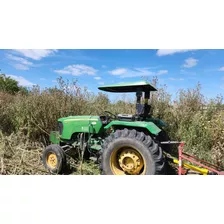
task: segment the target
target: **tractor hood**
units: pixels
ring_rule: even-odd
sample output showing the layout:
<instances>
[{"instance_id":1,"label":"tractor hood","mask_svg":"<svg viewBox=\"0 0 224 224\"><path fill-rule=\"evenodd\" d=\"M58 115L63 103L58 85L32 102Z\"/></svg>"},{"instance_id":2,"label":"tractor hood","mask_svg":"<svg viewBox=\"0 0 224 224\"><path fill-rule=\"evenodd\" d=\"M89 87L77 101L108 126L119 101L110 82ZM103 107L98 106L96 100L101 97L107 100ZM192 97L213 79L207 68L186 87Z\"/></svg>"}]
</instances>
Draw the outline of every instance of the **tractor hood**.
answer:
<instances>
[{"instance_id":1,"label":"tractor hood","mask_svg":"<svg viewBox=\"0 0 224 224\"><path fill-rule=\"evenodd\" d=\"M99 116L67 116L69 117L64 117L57 120L60 122L66 123L72 121L88 121L92 120L90 121L95 121L99 120Z\"/></svg>"},{"instance_id":2,"label":"tractor hood","mask_svg":"<svg viewBox=\"0 0 224 224\"><path fill-rule=\"evenodd\" d=\"M67 140L71 139L72 135L75 133L83 133L81 132L88 133L93 133L97 134L101 131L102 127L102 123L99 116L68 116L70 117L66 117L58 119L59 133L60 134L62 139L67 139Z\"/></svg>"},{"instance_id":3,"label":"tractor hood","mask_svg":"<svg viewBox=\"0 0 224 224\"><path fill-rule=\"evenodd\" d=\"M139 81L141 82L136 82L122 83L111 85L107 85L99 87L97 88L100 90L106 91L109 92L126 93L124 92L135 92L139 91L144 92L157 91L157 89L149 83L145 81Z\"/></svg>"}]
</instances>

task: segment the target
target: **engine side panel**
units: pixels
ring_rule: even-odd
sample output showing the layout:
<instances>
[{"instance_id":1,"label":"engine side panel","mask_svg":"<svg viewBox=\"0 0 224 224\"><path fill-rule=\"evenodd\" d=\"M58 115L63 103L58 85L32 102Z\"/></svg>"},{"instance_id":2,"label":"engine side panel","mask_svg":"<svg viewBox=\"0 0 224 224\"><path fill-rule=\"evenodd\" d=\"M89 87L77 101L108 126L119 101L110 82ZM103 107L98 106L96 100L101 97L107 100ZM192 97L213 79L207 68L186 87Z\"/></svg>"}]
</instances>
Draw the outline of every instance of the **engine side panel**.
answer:
<instances>
[{"instance_id":1,"label":"engine side panel","mask_svg":"<svg viewBox=\"0 0 224 224\"><path fill-rule=\"evenodd\" d=\"M101 131L103 126L99 116L69 116L71 117L61 118L57 121L60 122L64 125L63 126L61 136L62 139L67 139L67 140L71 139L72 135L75 133L79 133L83 132L86 133L97 134Z\"/></svg>"}]
</instances>

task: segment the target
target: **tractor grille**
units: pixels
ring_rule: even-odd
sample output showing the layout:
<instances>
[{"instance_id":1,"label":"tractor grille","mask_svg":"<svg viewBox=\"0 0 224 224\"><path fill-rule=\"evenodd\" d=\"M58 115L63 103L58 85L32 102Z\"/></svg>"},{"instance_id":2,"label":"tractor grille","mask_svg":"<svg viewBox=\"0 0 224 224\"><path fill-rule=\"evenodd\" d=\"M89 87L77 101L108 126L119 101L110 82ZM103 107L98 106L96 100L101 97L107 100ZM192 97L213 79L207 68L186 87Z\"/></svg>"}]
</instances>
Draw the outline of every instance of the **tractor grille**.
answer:
<instances>
[{"instance_id":1,"label":"tractor grille","mask_svg":"<svg viewBox=\"0 0 224 224\"><path fill-rule=\"evenodd\" d=\"M63 123L62 122L58 122L58 126L59 134L62 135L63 127Z\"/></svg>"}]
</instances>

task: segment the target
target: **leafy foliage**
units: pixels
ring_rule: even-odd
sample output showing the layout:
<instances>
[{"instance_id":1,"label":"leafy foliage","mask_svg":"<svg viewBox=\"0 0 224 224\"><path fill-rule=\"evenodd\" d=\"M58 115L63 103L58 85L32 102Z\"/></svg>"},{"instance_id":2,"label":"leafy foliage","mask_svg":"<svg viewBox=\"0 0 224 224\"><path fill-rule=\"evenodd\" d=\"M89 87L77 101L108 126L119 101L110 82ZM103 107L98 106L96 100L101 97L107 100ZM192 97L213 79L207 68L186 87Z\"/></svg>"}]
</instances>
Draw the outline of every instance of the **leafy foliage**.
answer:
<instances>
[{"instance_id":1,"label":"leafy foliage","mask_svg":"<svg viewBox=\"0 0 224 224\"><path fill-rule=\"evenodd\" d=\"M25 94L26 93L28 93L28 90L24 87L20 87L18 84L18 82L10 77L6 77L6 75L2 74L0 74L0 91L2 92L6 92L12 94L14 94L18 92L21 92Z\"/></svg>"}]
</instances>

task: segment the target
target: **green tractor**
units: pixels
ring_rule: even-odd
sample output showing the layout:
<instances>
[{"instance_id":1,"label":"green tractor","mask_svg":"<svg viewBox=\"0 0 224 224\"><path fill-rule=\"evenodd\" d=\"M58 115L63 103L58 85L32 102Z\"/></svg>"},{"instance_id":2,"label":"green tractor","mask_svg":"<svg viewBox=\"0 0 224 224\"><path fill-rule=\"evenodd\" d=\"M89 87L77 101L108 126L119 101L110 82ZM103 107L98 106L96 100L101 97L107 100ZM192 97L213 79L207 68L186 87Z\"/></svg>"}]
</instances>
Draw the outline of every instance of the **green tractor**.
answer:
<instances>
[{"instance_id":1,"label":"green tractor","mask_svg":"<svg viewBox=\"0 0 224 224\"><path fill-rule=\"evenodd\" d=\"M52 131L50 135L50 141L52 144L46 147L43 152L42 158L45 168L52 173L61 174L65 172L67 165L66 159L68 155L75 155L78 151L87 159L94 156L101 170L101 174L108 175L154 175L166 173L166 159L163 152L168 150L168 145L162 145L160 142L170 140L163 129L166 124L161 119L152 118L150 111L150 106L148 103L150 96L150 92L158 90L146 81L141 82L118 84L98 87L102 91L122 93L136 92L136 114L113 114L109 111L105 111L101 114L97 116L70 116L58 119L58 131ZM140 103L144 93L144 104Z\"/></svg>"}]
</instances>

